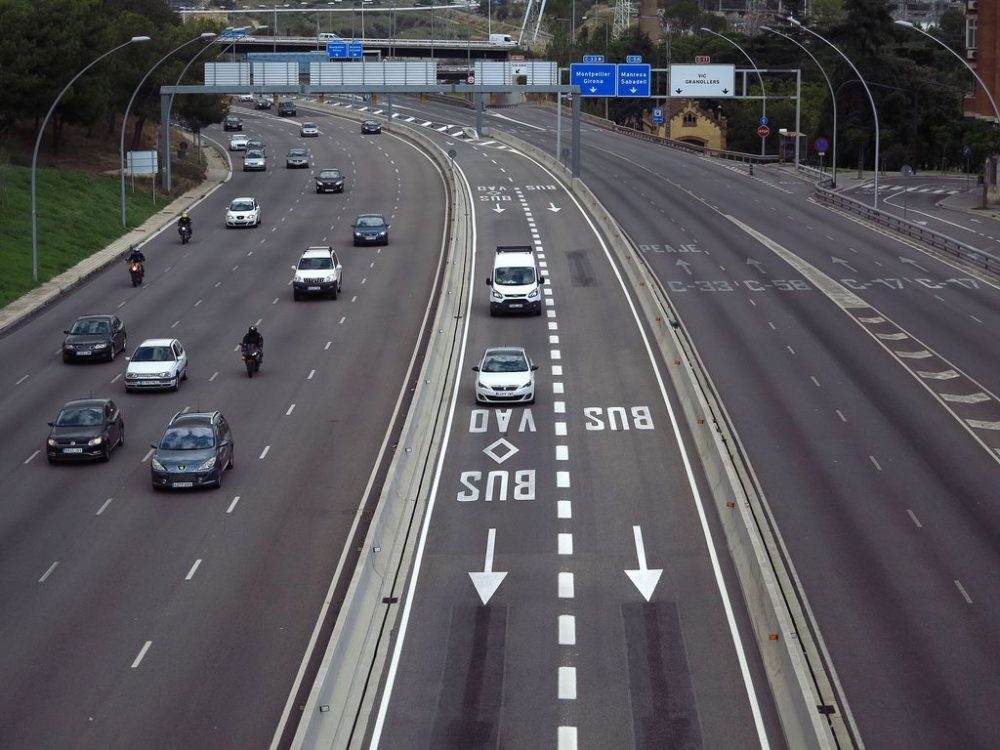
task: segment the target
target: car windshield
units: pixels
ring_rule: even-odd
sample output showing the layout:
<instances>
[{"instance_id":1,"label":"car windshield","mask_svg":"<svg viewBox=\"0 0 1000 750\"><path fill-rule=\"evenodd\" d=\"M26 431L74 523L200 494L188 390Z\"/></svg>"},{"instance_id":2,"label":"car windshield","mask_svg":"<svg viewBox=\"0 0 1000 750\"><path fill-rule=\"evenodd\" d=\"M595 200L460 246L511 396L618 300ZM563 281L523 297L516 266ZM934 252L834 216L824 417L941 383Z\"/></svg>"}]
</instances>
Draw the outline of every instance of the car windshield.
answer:
<instances>
[{"instance_id":1,"label":"car windshield","mask_svg":"<svg viewBox=\"0 0 1000 750\"><path fill-rule=\"evenodd\" d=\"M363 123L367 126L376 126L377 122L370 120L368 120Z\"/></svg>"},{"instance_id":2,"label":"car windshield","mask_svg":"<svg viewBox=\"0 0 1000 750\"><path fill-rule=\"evenodd\" d=\"M514 352L510 351L504 352L489 352L485 357L481 368L481 372L492 373L523 372L529 370L524 356L519 352Z\"/></svg>"},{"instance_id":3,"label":"car windshield","mask_svg":"<svg viewBox=\"0 0 1000 750\"><path fill-rule=\"evenodd\" d=\"M65 408L60 412L56 421L56 426L89 426L102 424L103 415L101 409L90 407L76 407L72 408Z\"/></svg>"},{"instance_id":4,"label":"car windshield","mask_svg":"<svg viewBox=\"0 0 1000 750\"><path fill-rule=\"evenodd\" d=\"M245 142L248 140L246 136L240 135L235 135L231 137L231 142Z\"/></svg>"},{"instance_id":5,"label":"car windshield","mask_svg":"<svg viewBox=\"0 0 1000 750\"><path fill-rule=\"evenodd\" d=\"M302 157L306 156L306 151L303 149L291 149L288 153L288 157Z\"/></svg>"},{"instance_id":6,"label":"car windshield","mask_svg":"<svg viewBox=\"0 0 1000 750\"><path fill-rule=\"evenodd\" d=\"M210 426L177 426L169 428L162 437L159 447L165 450L196 450L213 448L215 444L214 434Z\"/></svg>"},{"instance_id":7,"label":"car windshield","mask_svg":"<svg viewBox=\"0 0 1000 750\"><path fill-rule=\"evenodd\" d=\"M319 173L319 177L323 179L338 179L341 177L341 173L337 170L323 170Z\"/></svg>"},{"instance_id":8,"label":"car windshield","mask_svg":"<svg viewBox=\"0 0 1000 750\"><path fill-rule=\"evenodd\" d=\"M311 122L305 122L301 125L302 129L314 129L316 128L316 124Z\"/></svg>"},{"instance_id":9,"label":"car windshield","mask_svg":"<svg viewBox=\"0 0 1000 750\"><path fill-rule=\"evenodd\" d=\"M135 352L132 357L132 361L146 362L149 361L174 361L174 355L170 346L140 346Z\"/></svg>"},{"instance_id":10,"label":"car windshield","mask_svg":"<svg viewBox=\"0 0 1000 750\"><path fill-rule=\"evenodd\" d=\"M362 216L357 219L356 226L370 228L380 227L384 225L384 221L381 217L375 216Z\"/></svg>"},{"instance_id":11,"label":"car windshield","mask_svg":"<svg viewBox=\"0 0 1000 750\"><path fill-rule=\"evenodd\" d=\"M308 258L301 258L299 264L299 270L312 270L329 269L333 268L333 263L331 258L327 257L312 257Z\"/></svg>"},{"instance_id":12,"label":"car windshield","mask_svg":"<svg viewBox=\"0 0 1000 750\"><path fill-rule=\"evenodd\" d=\"M247 159L263 158L263 153L257 150L248 150L244 158Z\"/></svg>"},{"instance_id":13,"label":"car windshield","mask_svg":"<svg viewBox=\"0 0 1000 750\"><path fill-rule=\"evenodd\" d=\"M496 268L494 282L499 285L509 286L526 285L535 283L535 273L533 267L509 267L505 268Z\"/></svg>"},{"instance_id":14,"label":"car windshield","mask_svg":"<svg viewBox=\"0 0 1000 750\"><path fill-rule=\"evenodd\" d=\"M253 203L250 201L244 201L238 200L232 202L230 206L230 211L249 211L253 210Z\"/></svg>"},{"instance_id":15,"label":"car windshield","mask_svg":"<svg viewBox=\"0 0 1000 750\"><path fill-rule=\"evenodd\" d=\"M78 335L95 334L105 334L109 332L109 325L107 321L101 320L77 320L69 333Z\"/></svg>"}]
</instances>

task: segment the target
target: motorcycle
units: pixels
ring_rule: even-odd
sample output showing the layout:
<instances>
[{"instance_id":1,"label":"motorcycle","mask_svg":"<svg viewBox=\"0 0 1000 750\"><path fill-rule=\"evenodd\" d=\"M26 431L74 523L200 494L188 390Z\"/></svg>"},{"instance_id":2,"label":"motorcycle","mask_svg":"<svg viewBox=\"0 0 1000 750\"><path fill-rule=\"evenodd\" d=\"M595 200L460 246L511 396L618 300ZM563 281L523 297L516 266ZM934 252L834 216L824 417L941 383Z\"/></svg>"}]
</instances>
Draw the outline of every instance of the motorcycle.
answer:
<instances>
[{"instance_id":1,"label":"motorcycle","mask_svg":"<svg viewBox=\"0 0 1000 750\"><path fill-rule=\"evenodd\" d=\"M254 345L241 344L242 351L241 357L245 364L247 371L248 377L252 378L255 372L259 372L262 359L262 352L261 348Z\"/></svg>"},{"instance_id":2,"label":"motorcycle","mask_svg":"<svg viewBox=\"0 0 1000 750\"><path fill-rule=\"evenodd\" d=\"M192 227L188 224L180 224L178 227L178 231L182 241L182 244L187 244L191 237L192 233Z\"/></svg>"},{"instance_id":3,"label":"motorcycle","mask_svg":"<svg viewBox=\"0 0 1000 750\"><path fill-rule=\"evenodd\" d=\"M143 263L137 260L129 261L129 271L133 287L141 285L144 279L144 267Z\"/></svg>"}]
</instances>

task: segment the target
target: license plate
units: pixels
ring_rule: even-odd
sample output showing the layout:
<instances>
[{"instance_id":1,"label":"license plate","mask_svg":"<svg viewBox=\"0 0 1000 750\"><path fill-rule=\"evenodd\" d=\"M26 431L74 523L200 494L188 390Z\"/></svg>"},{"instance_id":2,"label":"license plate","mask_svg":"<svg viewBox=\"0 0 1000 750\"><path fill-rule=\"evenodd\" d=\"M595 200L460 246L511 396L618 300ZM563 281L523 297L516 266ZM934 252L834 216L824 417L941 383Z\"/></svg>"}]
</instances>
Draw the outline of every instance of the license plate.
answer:
<instances>
[{"instance_id":1,"label":"license plate","mask_svg":"<svg viewBox=\"0 0 1000 750\"><path fill-rule=\"evenodd\" d=\"M309 286L308 288L307 286L307 291L319 291L321 287L315 286Z\"/></svg>"},{"instance_id":2,"label":"license plate","mask_svg":"<svg viewBox=\"0 0 1000 750\"><path fill-rule=\"evenodd\" d=\"M78 454L83 452L83 448L79 447L73 447L69 448L64 448L62 452L67 453Z\"/></svg>"},{"instance_id":3,"label":"license plate","mask_svg":"<svg viewBox=\"0 0 1000 750\"><path fill-rule=\"evenodd\" d=\"M79 356L88 356L92 354L92 352L90 351L78 351L75 353Z\"/></svg>"},{"instance_id":4,"label":"license plate","mask_svg":"<svg viewBox=\"0 0 1000 750\"><path fill-rule=\"evenodd\" d=\"M174 482L173 485L174 487L183 488L188 488L193 487L193 482Z\"/></svg>"},{"instance_id":5,"label":"license plate","mask_svg":"<svg viewBox=\"0 0 1000 750\"><path fill-rule=\"evenodd\" d=\"M523 304L519 303L512 303L508 306L511 308L519 308L523 307Z\"/></svg>"}]
</instances>

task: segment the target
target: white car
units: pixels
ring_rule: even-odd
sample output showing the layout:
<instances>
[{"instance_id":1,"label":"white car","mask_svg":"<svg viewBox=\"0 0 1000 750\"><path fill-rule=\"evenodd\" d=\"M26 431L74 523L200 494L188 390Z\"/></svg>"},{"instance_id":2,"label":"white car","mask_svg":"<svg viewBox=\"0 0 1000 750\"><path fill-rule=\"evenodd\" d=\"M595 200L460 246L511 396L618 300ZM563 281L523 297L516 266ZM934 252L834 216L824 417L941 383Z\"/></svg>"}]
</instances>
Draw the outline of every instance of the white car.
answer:
<instances>
[{"instance_id":1,"label":"white car","mask_svg":"<svg viewBox=\"0 0 1000 750\"><path fill-rule=\"evenodd\" d=\"M187 379L188 357L178 339L146 339L135 350L129 360L124 379L125 391L156 389L168 389L177 390L181 380Z\"/></svg>"},{"instance_id":2,"label":"white car","mask_svg":"<svg viewBox=\"0 0 1000 750\"><path fill-rule=\"evenodd\" d=\"M299 300L303 295L327 295L336 300L342 288L342 265L332 247L328 246L313 246L307 248L294 268L295 272L292 283L294 300Z\"/></svg>"},{"instance_id":3,"label":"white car","mask_svg":"<svg viewBox=\"0 0 1000 750\"><path fill-rule=\"evenodd\" d=\"M535 379L534 372L539 367L532 363L522 347L497 347L486 350L480 364L471 368L478 373L475 384L476 403L535 403Z\"/></svg>"},{"instance_id":4,"label":"white car","mask_svg":"<svg viewBox=\"0 0 1000 750\"><path fill-rule=\"evenodd\" d=\"M241 226L259 226L261 221L261 209L254 197L242 197L233 200L227 209L226 218L226 228Z\"/></svg>"},{"instance_id":5,"label":"white car","mask_svg":"<svg viewBox=\"0 0 1000 750\"><path fill-rule=\"evenodd\" d=\"M243 102L254 102L254 96L251 94L245 93L247 94L240 94L238 97L238 101Z\"/></svg>"},{"instance_id":6,"label":"white car","mask_svg":"<svg viewBox=\"0 0 1000 750\"><path fill-rule=\"evenodd\" d=\"M266 171L266 159L263 151L255 150L249 150L245 152L243 160L243 171Z\"/></svg>"},{"instance_id":7,"label":"white car","mask_svg":"<svg viewBox=\"0 0 1000 750\"><path fill-rule=\"evenodd\" d=\"M246 150L249 139L247 135L240 133L230 136L229 145L229 151L235 151Z\"/></svg>"},{"instance_id":8,"label":"white car","mask_svg":"<svg viewBox=\"0 0 1000 750\"><path fill-rule=\"evenodd\" d=\"M319 131L315 123L311 122L303 122L300 127L300 137L318 137Z\"/></svg>"}]
</instances>

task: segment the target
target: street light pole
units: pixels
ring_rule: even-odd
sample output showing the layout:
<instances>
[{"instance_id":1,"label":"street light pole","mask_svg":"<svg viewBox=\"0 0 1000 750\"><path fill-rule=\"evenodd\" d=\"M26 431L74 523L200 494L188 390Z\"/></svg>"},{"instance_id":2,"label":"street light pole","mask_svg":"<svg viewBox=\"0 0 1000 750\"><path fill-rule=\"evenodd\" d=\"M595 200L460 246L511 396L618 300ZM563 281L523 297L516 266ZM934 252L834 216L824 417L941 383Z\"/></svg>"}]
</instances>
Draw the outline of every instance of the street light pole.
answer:
<instances>
[{"instance_id":1,"label":"street light pole","mask_svg":"<svg viewBox=\"0 0 1000 750\"><path fill-rule=\"evenodd\" d=\"M761 119L766 121L766 93L762 77L758 68L747 52L737 43L724 35L702 26L700 30L711 34L725 40L734 46L747 58L758 77L762 93L762 112ZM761 141L761 156L765 155L766 151L766 140L762 136Z\"/></svg>"},{"instance_id":2,"label":"street light pole","mask_svg":"<svg viewBox=\"0 0 1000 750\"><path fill-rule=\"evenodd\" d=\"M837 107L836 98L832 84L827 74L815 56L803 45L795 39L766 25L762 25L760 28L780 36L793 43L805 52L813 61L819 69L825 80L831 93L831 99L833 114L832 155L832 187L836 188L837 164Z\"/></svg>"},{"instance_id":3,"label":"street light pole","mask_svg":"<svg viewBox=\"0 0 1000 750\"><path fill-rule=\"evenodd\" d=\"M33 154L31 173L31 206L32 228L32 277L34 282L38 282L37 236L36 185L36 173L37 161L41 140L48 122L55 108L62 97L84 73L104 58L130 44L149 41L150 37L146 36L134 36L128 41L104 53L90 63L77 73L62 90L53 102L41 124L37 136Z\"/></svg>"},{"instance_id":4,"label":"street light pole","mask_svg":"<svg viewBox=\"0 0 1000 750\"><path fill-rule=\"evenodd\" d=\"M164 166L162 186L168 194L171 189L171 176L170 163L169 142L169 138L163 138L164 147L162 156L164 160ZM175 85L179 86L184 76L191 65L203 52L210 48L211 44L207 44L194 55L193 55L184 67L178 77ZM169 124L169 117L175 95L171 94L168 100L168 104L166 116L162 119Z\"/></svg>"},{"instance_id":5,"label":"street light pole","mask_svg":"<svg viewBox=\"0 0 1000 750\"><path fill-rule=\"evenodd\" d=\"M161 58L146 72L133 92L125 111L120 138L120 180L121 214L122 226L127 227L125 192L125 167L124 144L128 118L132 105L142 86L153 71L170 56L186 46L202 39L213 38L217 35L211 32L206 32L176 47Z\"/></svg>"},{"instance_id":6,"label":"street light pole","mask_svg":"<svg viewBox=\"0 0 1000 750\"><path fill-rule=\"evenodd\" d=\"M816 32L806 27L798 20L790 16L787 20L793 25L803 30L819 39L829 46L841 56L854 72L863 86L869 99L873 112L875 132L874 193L873 208L878 209L879 196L878 191L879 163L879 123L877 109L869 86L851 60L835 45Z\"/></svg>"},{"instance_id":7,"label":"street light pole","mask_svg":"<svg viewBox=\"0 0 1000 750\"><path fill-rule=\"evenodd\" d=\"M919 27L908 21L897 20L894 24L912 29L935 41L947 50L963 64L975 78L979 84L989 100L993 109L997 124L1000 125L1000 112L995 101L988 88L972 66L960 55L948 46L941 40Z\"/></svg>"}]
</instances>

